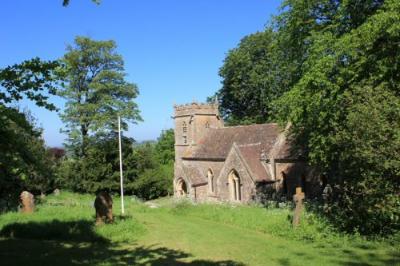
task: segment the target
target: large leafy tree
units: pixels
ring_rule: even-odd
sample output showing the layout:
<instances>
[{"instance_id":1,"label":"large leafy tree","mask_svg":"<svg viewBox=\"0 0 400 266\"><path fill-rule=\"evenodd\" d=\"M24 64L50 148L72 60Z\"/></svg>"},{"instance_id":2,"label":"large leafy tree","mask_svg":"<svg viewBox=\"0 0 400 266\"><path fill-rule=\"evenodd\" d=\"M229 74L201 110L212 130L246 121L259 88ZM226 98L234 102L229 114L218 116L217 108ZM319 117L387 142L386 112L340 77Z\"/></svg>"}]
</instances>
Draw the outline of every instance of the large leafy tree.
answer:
<instances>
[{"instance_id":1,"label":"large leafy tree","mask_svg":"<svg viewBox=\"0 0 400 266\"><path fill-rule=\"evenodd\" d=\"M400 228L400 196L399 134L400 130L399 59L400 5L398 1L390 0L344 1L334 0L285 0L281 11L264 33L251 35L244 39L237 48L229 53L221 70L224 86L219 92L221 107L226 119L240 120L235 123L258 122L267 109L274 119L283 123L292 122L291 132L297 144L304 150L310 165L320 173L328 177L334 189L335 200L328 209L328 214L341 228L351 231L356 230L363 233L388 233ZM260 50L256 36L266 35L272 30L273 35L263 48L269 52L259 57L252 56ZM274 84L278 84L276 97L270 102L265 102L262 92L263 84L254 82L268 79L267 94L273 92ZM277 65L265 67L259 75L254 75L254 71L270 60ZM270 121L270 116L260 121Z\"/></svg>"},{"instance_id":2,"label":"large leafy tree","mask_svg":"<svg viewBox=\"0 0 400 266\"><path fill-rule=\"evenodd\" d=\"M155 146L155 150L156 156L160 164L170 164L174 162L175 156L175 142L174 131L173 129L169 129L167 130L163 130L160 135Z\"/></svg>"},{"instance_id":3,"label":"large leafy tree","mask_svg":"<svg viewBox=\"0 0 400 266\"><path fill-rule=\"evenodd\" d=\"M280 65L278 59L279 52L276 48L276 41L275 34L271 29L264 32L259 32L245 37L241 41L238 47L230 51L224 61L224 65L220 69L219 73L223 80L222 87L217 93L223 117L230 124L262 123L271 120L271 102L283 93L283 88L288 87L283 85L287 79L277 77L285 72L279 71Z\"/></svg>"},{"instance_id":4,"label":"large leafy tree","mask_svg":"<svg viewBox=\"0 0 400 266\"><path fill-rule=\"evenodd\" d=\"M87 140L90 134L115 130L118 115L122 116L122 124L123 128L127 129L127 122L136 122L141 119L137 105L134 101L138 94L138 89L136 85L125 80L124 63L122 58L116 51L116 45L114 41L96 41L86 37L76 37L74 45L67 46L67 52L61 60L64 66L64 77L65 81L64 88L59 94L67 100L66 105L61 117L66 126L66 131L69 137L69 148L74 151L75 155L81 157L85 156L88 143Z\"/></svg>"},{"instance_id":5,"label":"large leafy tree","mask_svg":"<svg viewBox=\"0 0 400 266\"><path fill-rule=\"evenodd\" d=\"M59 178L58 182L64 187L79 192L94 193L102 190L106 190L115 192L119 192L119 161L118 136L116 132L110 132L106 134L98 134L88 137L88 146L86 152L86 157L81 159L71 156L67 157L61 164L58 173ZM122 146L123 148L122 157L124 164L124 175L125 183L133 182L137 175L137 171L132 161L134 154L133 146L134 140L127 137L122 137Z\"/></svg>"},{"instance_id":6,"label":"large leafy tree","mask_svg":"<svg viewBox=\"0 0 400 266\"><path fill-rule=\"evenodd\" d=\"M395 228L400 228L400 189L400 165L398 160L400 147L400 112L399 77L400 56L398 44L400 40L400 2L388 0L377 9L381 1L370 1L370 15L345 13L352 10L347 3L338 7L338 15L348 14L353 20L336 23L335 30L315 31L310 38L313 43L304 66L304 74L296 85L276 103L281 109L282 120L293 122L293 134L308 153L309 162L330 178L330 182L336 185L337 200L334 204L332 217L339 219L344 229L356 229L364 233L386 233ZM347 27L353 28L347 32L335 31Z\"/></svg>"},{"instance_id":7,"label":"large leafy tree","mask_svg":"<svg viewBox=\"0 0 400 266\"><path fill-rule=\"evenodd\" d=\"M229 52L219 73L222 78L222 87L217 93L220 105L221 112L225 120L232 125L238 124L259 123L275 120L276 109L272 102L294 86L304 74L307 68L307 62L316 38L311 37L317 32L327 32L339 36L359 26L382 5L383 0L354 1L324 0L286 0L282 2L281 13L276 16L263 32L258 32L247 36L242 39L238 46Z\"/></svg>"},{"instance_id":8,"label":"large leafy tree","mask_svg":"<svg viewBox=\"0 0 400 266\"><path fill-rule=\"evenodd\" d=\"M48 102L49 96L56 94L57 84L56 84L59 79L56 71L59 66L59 61L44 61L37 57L32 59L23 61L22 63L12 65L0 70L0 104L5 105L19 101L25 97L33 101L39 106L44 107L50 110L55 110L56 108L53 104Z\"/></svg>"},{"instance_id":9,"label":"large leafy tree","mask_svg":"<svg viewBox=\"0 0 400 266\"><path fill-rule=\"evenodd\" d=\"M34 58L17 64L0 69L0 180L0 199L6 198L6 201L9 206L0 206L0 210L6 207L13 207L13 203L17 203L16 197L23 189L27 189L35 193L45 192L51 188L53 181L52 175L53 169L44 145L44 141L41 137L42 131L35 124L34 120L28 111L22 112L15 108L9 106L16 104L24 97L31 100L39 106L52 110L57 109L54 105L48 101L49 96L55 93L58 78L56 74L59 66L58 61L44 61L38 58Z\"/></svg>"}]
</instances>

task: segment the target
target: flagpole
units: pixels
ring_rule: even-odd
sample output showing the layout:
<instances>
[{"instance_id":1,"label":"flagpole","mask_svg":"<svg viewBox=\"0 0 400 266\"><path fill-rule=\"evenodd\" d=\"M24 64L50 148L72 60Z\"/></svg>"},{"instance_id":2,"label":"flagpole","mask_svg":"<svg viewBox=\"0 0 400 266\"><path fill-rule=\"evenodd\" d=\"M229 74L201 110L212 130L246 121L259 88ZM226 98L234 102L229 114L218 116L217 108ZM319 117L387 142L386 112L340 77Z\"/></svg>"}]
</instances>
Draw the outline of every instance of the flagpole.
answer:
<instances>
[{"instance_id":1,"label":"flagpole","mask_svg":"<svg viewBox=\"0 0 400 266\"><path fill-rule=\"evenodd\" d=\"M122 157L122 153L121 134L121 125L120 116L118 116L118 127L119 145L119 150L120 168L120 180L121 198L121 213L123 216L125 212L124 207L124 197L123 180L123 176Z\"/></svg>"}]
</instances>

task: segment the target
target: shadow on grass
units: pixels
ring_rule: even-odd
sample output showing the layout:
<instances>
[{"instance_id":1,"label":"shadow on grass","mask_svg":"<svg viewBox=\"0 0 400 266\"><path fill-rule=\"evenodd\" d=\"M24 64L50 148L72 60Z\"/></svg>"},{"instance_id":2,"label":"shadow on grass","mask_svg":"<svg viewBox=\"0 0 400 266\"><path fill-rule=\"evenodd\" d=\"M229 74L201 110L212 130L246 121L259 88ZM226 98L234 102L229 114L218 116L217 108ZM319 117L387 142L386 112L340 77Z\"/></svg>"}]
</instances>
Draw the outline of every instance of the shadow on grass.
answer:
<instances>
[{"instance_id":1,"label":"shadow on grass","mask_svg":"<svg viewBox=\"0 0 400 266\"><path fill-rule=\"evenodd\" d=\"M83 220L70 222L63 222L55 220L50 222L36 223L37 222L21 223L16 223L5 226L0 232L0 261L2 266L11 265L93 265L97 264L106 265L198 265L214 266L213 265L238 266L245 265L241 263L229 260L223 261L193 260L192 255L179 250L175 250L155 245L146 247L137 245L133 242L129 246L111 242L107 239L96 234L92 223Z\"/></svg>"},{"instance_id":2,"label":"shadow on grass","mask_svg":"<svg viewBox=\"0 0 400 266\"><path fill-rule=\"evenodd\" d=\"M349 266L357 266L380 265L400 265L400 251L391 251L387 252L386 256L382 258L382 255L377 255L373 249L367 247L368 252L361 255L356 253L349 250L343 250L343 253L348 254L347 259L342 258L341 260L337 259L333 260L336 264L340 265Z\"/></svg>"},{"instance_id":3,"label":"shadow on grass","mask_svg":"<svg viewBox=\"0 0 400 266\"><path fill-rule=\"evenodd\" d=\"M105 243L110 241L96 234L92 222L85 220L63 222L58 220L53 220L48 222L41 222L15 223L4 226L0 232L0 237L11 238L46 240L58 240L62 241L85 242L100 242Z\"/></svg>"}]
</instances>

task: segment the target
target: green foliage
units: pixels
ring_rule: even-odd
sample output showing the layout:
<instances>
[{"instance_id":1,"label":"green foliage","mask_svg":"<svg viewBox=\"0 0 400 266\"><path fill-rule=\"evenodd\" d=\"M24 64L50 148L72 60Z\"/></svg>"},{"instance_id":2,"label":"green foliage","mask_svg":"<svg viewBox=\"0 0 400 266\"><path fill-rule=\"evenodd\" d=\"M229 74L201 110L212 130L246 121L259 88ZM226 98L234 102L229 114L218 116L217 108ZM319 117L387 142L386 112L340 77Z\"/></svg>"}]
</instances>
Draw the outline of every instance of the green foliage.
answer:
<instances>
[{"instance_id":1,"label":"green foliage","mask_svg":"<svg viewBox=\"0 0 400 266\"><path fill-rule=\"evenodd\" d=\"M98 135L89 138L89 144L87 150L87 154L83 159L78 159L73 156L65 159L62 163L59 170L60 182L62 187L71 189L74 191L94 193L102 190L118 192L120 188L119 163L118 138L117 133L112 133L105 135ZM122 140L123 151L122 156L124 162L128 162L124 167L126 172L125 177L125 182L128 183L133 181L136 175L132 175L129 169L134 169L135 166L130 164L130 161L134 152L132 148L134 139L123 137Z\"/></svg>"},{"instance_id":2,"label":"green foliage","mask_svg":"<svg viewBox=\"0 0 400 266\"><path fill-rule=\"evenodd\" d=\"M53 176L54 170L50 157L45 148L43 139L41 137L41 130L36 127L32 117L27 113L21 113L16 109L10 108L0 105L0 166L0 199L4 199L8 202L8 206L0 206L0 209L5 208L9 208L18 202L17 199L20 193L24 190L28 190L34 193L46 192L51 189L54 181Z\"/></svg>"},{"instance_id":3,"label":"green foliage","mask_svg":"<svg viewBox=\"0 0 400 266\"><path fill-rule=\"evenodd\" d=\"M289 120L292 124L291 133L299 147L303 149L310 165L319 173L327 176L334 190L334 199L325 213L342 229L367 234L388 234L400 229L399 205L400 201L400 165L399 161L400 141L400 106L399 83L400 56L398 44L400 40L400 2L392 0L345 1L317 0L308 1L296 0L285 0L280 12L264 32L251 35L243 39L237 48L229 53L220 72L223 79L223 87L218 93L223 113L229 122L234 124L275 120L285 125Z\"/></svg>"},{"instance_id":4,"label":"green foliage","mask_svg":"<svg viewBox=\"0 0 400 266\"><path fill-rule=\"evenodd\" d=\"M267 260L269 265L302 265L306 259L308 265L347 265L351 264L396 265L400 256L398 246L399 242L395 240L372 241L356 235L350 236L337 234L330 228L326 228L326 222L306 212L302 219L304 223L298 231L290 228L289 209L267 209L255 206L248 206L197 204L186 202L176 202L173 198L154 200L151 204L135 201L125 198L125 216L117 216L120 212L120 198L114 195L113 213L117 215L114 223L95 227L95 221L93 203L94 195L71 194L62 190L59 196L50 195L41 203L37 205L37 211L30 215L13 212L0 215L0 246L3 254L2 263L6 265L69 265L73 262L79 261L86 265L180 265L184 264L203 265L264 265ZM37 256L37 254L46 254L46 256Z\"/></svg>"},{"instance_id":5,"label":"green foliage","mask_svg":"<svg viewBox=\"0 0 400 266\"><path fill-rule=\"evenodd\" d=\"M134 153L128 162L130 166L126 167L135 175L134 182L127 184L127 188L136 196L142 199L148 200L172 194L172 188L174 157L174 131L171 129L163 131L155 144L145 143L134 148Z\"/></svg>"},{"instance_id":6,"label":"green foliage","mask_svg":"<svg viewBox=\"0 0 400 266\"><path fill-rule=\"evenodd\" d=\"M59 65L59 61L43 61L37 57L30 60L27 60L19 64L12 65L0 70L0 104L6 104L21 100L24 96L33 101L39 106L45 107L50 110L56 110L55 106L47 101L49 96L47 94L56 94L56 84L59 79L57 72Z\"/></svg>"},{"instance_id":7,"label":"green foliage","mask_svg":"<svg viewBox=\"0 0 400 266\"><path fill-rule=\"evenodd\" d=\"M62 191L59 196L50 195L41 203L37 207L37 213L27 216L20 213L12 212L3 215L0 221L0 233L1 237L10 237L12 234L15 238L42 240L64 241L79 242L95 242L99 244L104 244L111 241L116 242L131 241L141 235L145 232L143 225L139 224L136 219L129 217L122 219L116 215L115 219L115 223L110 226L106 225L99 227L95 227L93 214L94 210L93 206L94 196L85 194L80 195ZM119 199L115 197L114 200L115 209L118 209Z\"/></svg>"},{"instance_id":8,"label":"green foliage","mask_svg":"<svg viewBox=\"0 0 400 266\"><path fill-rule=\"evenodd\" d=\"M18 64L12 65L0 70L0 186L0 210L11 208L15 207L18 201L18 194L24 190L28 190L34 193L45 192L52 188L54 181L52 174L54 173L54 166L41 138L42 130L37 128L32 117L27 110L24 114L15 108L6 106L15 103L24 98L32 100L36 105L47 108L49 110L55 110L56 108L53 104L48 102L49 95L55 94L58 80L57 70L59 67L59 61L43 61L38 58L34 58ZM2 204L4 200L7 204Z\"/></svg>"},{"instance_id":9,"label":"green foliage","mask_svg":"<svg viewBox=\"0 0 400 266\"><path fill-rule=\"evenodd\" d=\"M279 53L276 47L276 35L270 28L265 31L252 34L242 39L238 47L229 52L219 73L223 80L223 86L217 93L223 117L230 124L238 124L261 123L271 120L271 101L277 98L287 89L286 78L279 75L286 73L280 70L281 66L279 59Z\"/></svg>"},{"instance_id":10,"label":"green foliage","mask_svg":"<svg viewBox=\"0 0 400 266\"><path fill-rule=\"evenodd\" d=\"M134 195L143 199L151 199L172 194L174 146L170 141L174 139L173 130L168 130L161 133L157 143L146 142L141 144L135 144L133 139L125 137L122 138L122 150L124 181L124 189L126 194ZM94 193L102 190L106 190L118 193L120 192L119 155L118 150L118 135L112 132L108 134L99 134L88 138L88 142L87 155L80 159L70 156L61 163L58 174L58 181L62 187L70 189L74 191Z\"/></svg>"},{"instance_id":11,"label":"green foliage","mask_svg":"<svg viewBox=\"0 0 400 266\"><path fill-rule=\"evenodd\" d=\"M136 85L125 80L124 63L122 57L115 52L116 46L115 41L95 41L85 37L76 37L74 46L70 45L67 48L67 52L62 59L63 67L63 77L65 81L64 88L59 94L67 100L65 110L61 116L66 128L65 132L68 133L69 141L68 139L69 149L72 151L80 158L86 155L87 143L90 134L102 133L111 131L117 129L117 118L119 114L122 119L122 127L127 130L127 122L134 123L141 120L137 105L134 101L138 94L138 90Z\"/></svg>"},{"instance_id":12,"label":"green foliage","mask_svg":"<svg viewBox=\"0 0 400 266\"><path fill-rule=\"evenodd\" d=\"M134 195L140 197L138 198L149 200L173 194L172 186L173 172L173 164L168 164L166 165L159 165L153 169L148 169L141 173L137 179L132 183L128 186L132 189Z\"/></svg>"},{"instance_id":13,"label":"green foliage","mask_svg":"<svg viewBox=\"0 0 400 266\"><path fill-rule=\"evenodd\" d=\"M305 73L293 89L277 101L276 105L281 107L281 120L290 120L293 124L293 133L307 152L310 163L329 176L330 182L337 185L335 206L331 209L333 218L340 221L339 225L347 230L356 230L362 233L389 233L400 228L399 219L400 165L398 160L400 147L399 126L400 117L399 78L396 69L399 68L400 58L397 47L399 41L400 5L397 1L386 1L382 8L365 20L361 25L349 32L339 35L334 32L314 32L312 37L315 41L305 64Z\"/></svg>"},{"instance_id":14,"label":"green foliage","mask_svg":"<svg viewBox=\"0 0 400 266\"><path fill-rule=\"evenodd\" d=\"M175 158L175 142L174 131L173 129L169 129L167 130L163 130L161 133L160 137L159 137L155 146L155 150L157 158L160 164L171 164L174 162Z\"/></svg>"}]
</instances>

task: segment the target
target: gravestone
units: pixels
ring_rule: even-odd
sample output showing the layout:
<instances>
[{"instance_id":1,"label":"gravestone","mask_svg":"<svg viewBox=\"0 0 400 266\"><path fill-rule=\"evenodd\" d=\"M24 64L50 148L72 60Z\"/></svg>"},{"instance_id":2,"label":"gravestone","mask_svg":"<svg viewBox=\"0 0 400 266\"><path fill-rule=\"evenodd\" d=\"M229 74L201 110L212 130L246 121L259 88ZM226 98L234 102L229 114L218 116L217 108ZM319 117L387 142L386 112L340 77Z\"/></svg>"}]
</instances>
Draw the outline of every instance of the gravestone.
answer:
<instances>
[{"instance_id":1,"label":"gravestone","mask_svg":"<svg viewBox=\"0 0 400 266\"><path fill-rule=\"evenodd\" d=\"M59 196L60 194L60 190L59 189L55 189L53 192L53 193L55 196Z\"/></svg>"},{"instance_id":2,"label":"gravestone","mask_svg":"<svg viewBox=\"0 0 400 266\"><path fill-rule=\"evenodd\" d=\"M113 222L113 218L112 207L113 202L111 196L106 192L100 192L96 197L94 204L95 210L96 208L96 225L99 225L105 223L109 223Z\"/></svg>"},{"instance_id":3,"label":"gravestone","mask_svg":"<svg viewBox=\"0 0 400 266\"><path fill-rule=\"evenodd\" d=\"M30 193L27 191L23 191L20 195L21 209L20 209L22 213L33 213L34 211L35 206L34 201L34 196Z\"/></svg>"},{"instance_id":4,"label":"gravestone","mask_svg":"<svg viewBox=\"0 0 400 266\"><path fill-rule=\"evenodd\" d=\"M300 187L296 187L296 193L293 197L293 198L295 205L295 209L293 217L293 221L292 224L294 228L298 226L300 223L300 219L302 211L303 211L304 205L303 200L304 202L305 195L302 191L302 188Z\"/></svg>"}]
</instances>

